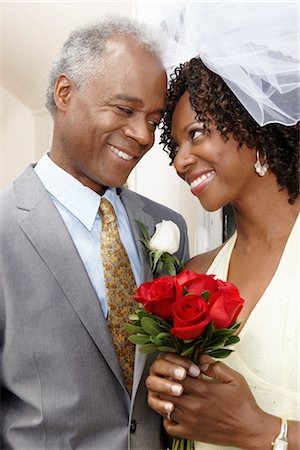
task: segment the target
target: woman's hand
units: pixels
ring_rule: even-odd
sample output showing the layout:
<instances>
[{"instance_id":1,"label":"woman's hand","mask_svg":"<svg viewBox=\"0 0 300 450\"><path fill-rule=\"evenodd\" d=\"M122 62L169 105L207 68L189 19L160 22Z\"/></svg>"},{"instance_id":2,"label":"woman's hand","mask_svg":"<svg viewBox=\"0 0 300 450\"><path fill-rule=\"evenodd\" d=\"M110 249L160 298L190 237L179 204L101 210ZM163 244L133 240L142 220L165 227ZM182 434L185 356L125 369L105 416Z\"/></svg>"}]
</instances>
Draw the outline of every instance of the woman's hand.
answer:
<instances>
[{"instance_id":1,"label":"woman's hand","mask_svg":"<svg viewBox=\"0 0 300 450\"><path fill-rule=\"evenodd\" d=\"M259 408L244 378L238 373L221 362L213 362L211 358L204 355L200 361L201 377L198 377L200 369L188 360L169 353L162 353L153 364L146 382L149 391L148 398L149 406L164 416L164 427L169 435L182 437L193 440L207 442L219 445L229 445L249 450L271 449L271 443L281 427L279 419L264 412ZM171 421L167 416L169 412L171 416Z\"/></svg>"},{"instance_id":2,"label":"woman's hand","mask_svg":"<svg viewBox=\"0 0 300 450\"><path fill-rule=\"evenodd\" d=\"M150 374L146 380L146 385L148 389L148 403L150 407L159 413L167 417L174 409L173 396L180 396L183 392L183 387L181 383L187 376L198 377L200 374L200 368L190 361L173 353L160 353L150 369Z\"/></svg>"}]
</instances>

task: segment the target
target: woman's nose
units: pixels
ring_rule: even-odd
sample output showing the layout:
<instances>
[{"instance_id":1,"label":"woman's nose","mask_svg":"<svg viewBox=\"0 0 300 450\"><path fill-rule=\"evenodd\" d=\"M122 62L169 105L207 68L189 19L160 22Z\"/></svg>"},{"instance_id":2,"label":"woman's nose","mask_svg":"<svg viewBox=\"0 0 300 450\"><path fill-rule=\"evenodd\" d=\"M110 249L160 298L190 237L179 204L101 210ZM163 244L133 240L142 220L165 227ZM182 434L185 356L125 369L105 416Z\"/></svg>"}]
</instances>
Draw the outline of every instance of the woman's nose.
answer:
<instances>
[{"instance_id":1,"label":"woman's nose","mask_svg":"<svg viewBox=\"0 0 300 450\"><path fill-rule=\"evenodd\" d=\"M178 147L176 155L173 161L173 164L179 176L184 177L185 173L190 169L190 167L196 163L196 158L191 151L190 146L188 145L180 145Z\"/></svg>"}]
</instances>

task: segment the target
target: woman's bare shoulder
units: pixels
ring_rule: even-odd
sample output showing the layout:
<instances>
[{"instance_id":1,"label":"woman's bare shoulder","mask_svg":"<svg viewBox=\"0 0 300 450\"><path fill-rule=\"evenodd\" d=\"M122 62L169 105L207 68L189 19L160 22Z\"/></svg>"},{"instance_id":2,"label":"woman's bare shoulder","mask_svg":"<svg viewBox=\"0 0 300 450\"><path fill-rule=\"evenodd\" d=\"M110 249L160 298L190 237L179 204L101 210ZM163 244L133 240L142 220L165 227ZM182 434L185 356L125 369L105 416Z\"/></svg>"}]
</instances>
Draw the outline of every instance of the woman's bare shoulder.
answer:
<instances>
[{"instance_id":1,"label":"woman's bare shoulder","mask_svg":"<svg viewBox=\"0 0 300 450\"><path fill-rule=\"evenodd\" d=\"M217 255L221 249L223 245L220 246L208 252L201 254L197 255L192 258L185 264L184 269L189 270L191 270L198 273L206 273L206 272Z\"/></svg>"}]
</instances>

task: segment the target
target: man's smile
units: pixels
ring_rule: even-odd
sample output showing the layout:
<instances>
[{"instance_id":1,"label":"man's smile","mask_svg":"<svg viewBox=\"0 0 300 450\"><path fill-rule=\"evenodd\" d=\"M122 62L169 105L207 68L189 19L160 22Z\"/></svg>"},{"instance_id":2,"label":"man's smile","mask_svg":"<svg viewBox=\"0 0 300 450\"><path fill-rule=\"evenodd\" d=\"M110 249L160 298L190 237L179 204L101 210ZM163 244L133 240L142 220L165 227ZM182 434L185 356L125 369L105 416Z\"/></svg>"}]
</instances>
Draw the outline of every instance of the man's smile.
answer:
<instances>
[{"instance_id":1,"label":"man's smile","mask_svg":"<svg viewBox=\"0 0 300 450\"><path fill-rule=\"evenodd\" d=\"M116 155L121 158L127 161L130 161L134 159L135 157L128 154L109 144L108 146L111 151Z\"/></svg>"}]
</instances>

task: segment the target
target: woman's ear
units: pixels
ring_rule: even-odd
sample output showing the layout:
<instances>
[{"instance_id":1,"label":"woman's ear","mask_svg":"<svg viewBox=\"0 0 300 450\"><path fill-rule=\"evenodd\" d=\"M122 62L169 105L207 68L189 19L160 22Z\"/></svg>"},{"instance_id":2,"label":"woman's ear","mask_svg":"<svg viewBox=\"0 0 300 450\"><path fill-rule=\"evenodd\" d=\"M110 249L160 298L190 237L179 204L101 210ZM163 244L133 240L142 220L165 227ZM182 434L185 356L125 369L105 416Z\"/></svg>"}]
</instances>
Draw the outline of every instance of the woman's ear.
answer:
<instances>
[{"instance_id":1,"label":"woman's ear","mask_svg":"<svg viewBox=\"0 0 300 450\"><path fill-rule=\"evenodd\" d=\"M66 75L62 74L57 78L55 85L54 94L54 99L56 104L57 110L65 111L67 108L70 101L72 91L74 88L74 84L69 79Z\"/></svg>"}]
</instances>

